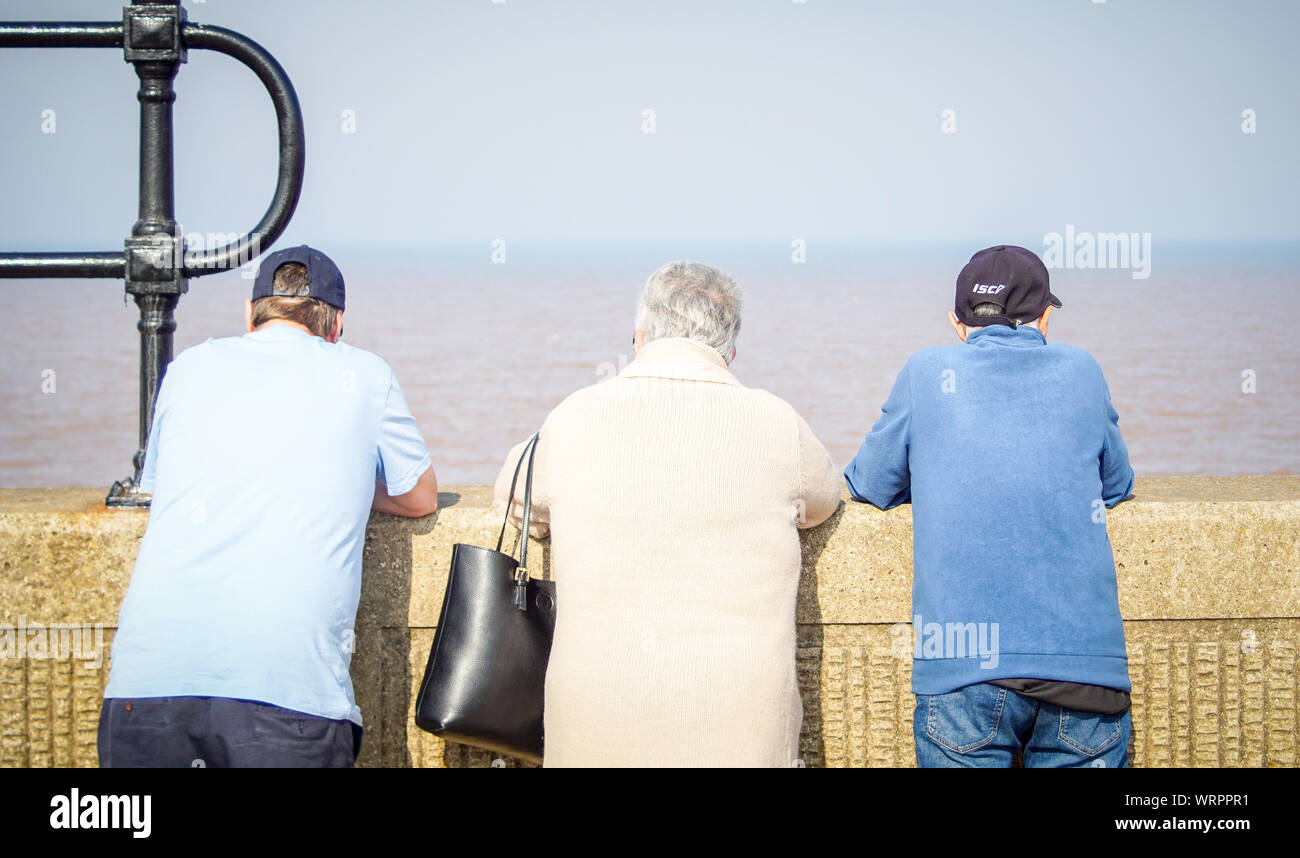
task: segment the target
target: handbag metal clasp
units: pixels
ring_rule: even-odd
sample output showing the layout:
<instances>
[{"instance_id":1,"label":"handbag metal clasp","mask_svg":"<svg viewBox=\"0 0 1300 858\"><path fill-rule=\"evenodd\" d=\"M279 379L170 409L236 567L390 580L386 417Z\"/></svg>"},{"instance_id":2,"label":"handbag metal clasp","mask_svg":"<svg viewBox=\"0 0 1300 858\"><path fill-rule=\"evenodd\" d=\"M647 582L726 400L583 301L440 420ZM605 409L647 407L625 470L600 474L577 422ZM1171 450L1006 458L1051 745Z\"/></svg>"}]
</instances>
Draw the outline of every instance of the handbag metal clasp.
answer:
<instances>
[{"instance_id":1,"label":"handbag metal clasp","mask_svg":"<svg viewBox=\"0 0 1300 858\"><path fill-rule=\"evenodd\" d=\"M515 606L522 611L527 611L527 586L529 581L529 577L526 568L520 566L517 570L515 578L515 597L514 595Z\"/></svg>"}]
</instances>

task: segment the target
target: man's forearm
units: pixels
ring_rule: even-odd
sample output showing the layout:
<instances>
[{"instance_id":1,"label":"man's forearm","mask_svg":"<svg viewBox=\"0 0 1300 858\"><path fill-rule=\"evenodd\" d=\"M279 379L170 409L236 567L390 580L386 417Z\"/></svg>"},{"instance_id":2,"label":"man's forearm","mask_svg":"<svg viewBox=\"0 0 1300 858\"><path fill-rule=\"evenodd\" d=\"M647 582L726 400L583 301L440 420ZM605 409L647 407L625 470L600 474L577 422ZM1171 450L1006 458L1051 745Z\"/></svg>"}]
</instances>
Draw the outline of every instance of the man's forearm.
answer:
<instances>
[{"instance_id":1,"label":"man's forearm","mask_svg":"<svg viewBox=\"0 0 1300 858\"><path fill-rule=\"evenodd\" d=\"M409 492L396 496L391 496L382 482L376 479L375 493L372 504L374 510L405 517L420 517L431 514L437 510L437 481L431 466L421 476L414 487Z\"/></svg>"}]
</instances>

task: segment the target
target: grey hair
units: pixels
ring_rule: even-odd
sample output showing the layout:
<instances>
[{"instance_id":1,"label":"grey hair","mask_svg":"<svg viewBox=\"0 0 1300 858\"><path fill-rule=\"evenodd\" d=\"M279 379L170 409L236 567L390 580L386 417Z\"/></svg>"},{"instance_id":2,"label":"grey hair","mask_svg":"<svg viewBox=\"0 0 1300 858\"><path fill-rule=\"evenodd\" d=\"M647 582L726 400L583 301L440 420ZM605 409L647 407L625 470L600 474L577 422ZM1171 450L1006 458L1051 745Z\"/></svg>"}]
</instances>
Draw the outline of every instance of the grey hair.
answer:
<instances>
[{"instance_id":1,"label":"grey hair","mask_svg":"<svg viewBox=\"0 0 1300 858\"><path fill-rule=\"evenodd\" d=\"M981 302L973 307L971 311L971 316L976 319L983 318L1001 316L1004 312L1004 308L992 302ZM1037 319L1029 319L1025 320L1015 320L1019 326L1027 325L1037 329Z\"/></svg>"},{"instance_id":2,"label":"grey hair","mask_svg":"<svg viewBox=\"0 0 1300 858\"><path fill-rule=\"evenodd\" d=\"M700 263L678 261L665 264L649 277L638 301L635 327L643 332L646 341L670 337L686 337L712 347L726 362L730 363L741 324L742 295L740 288L734 279L718 270Z\"/></svg>"}]
</instances>

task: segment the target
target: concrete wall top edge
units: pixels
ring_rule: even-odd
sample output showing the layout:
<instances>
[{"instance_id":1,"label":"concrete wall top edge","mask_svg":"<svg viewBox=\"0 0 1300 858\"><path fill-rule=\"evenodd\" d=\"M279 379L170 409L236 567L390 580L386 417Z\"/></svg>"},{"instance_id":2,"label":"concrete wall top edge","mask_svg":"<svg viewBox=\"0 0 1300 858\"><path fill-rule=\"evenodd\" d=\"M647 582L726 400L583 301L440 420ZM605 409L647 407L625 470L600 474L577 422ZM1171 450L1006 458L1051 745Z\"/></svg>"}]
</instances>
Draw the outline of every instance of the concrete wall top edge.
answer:
<instances>
[{"instance_id":1,"label":"concrete wall top edge","mask_svg":"<svg viewBox=\"0 0 1300 858\"><path fill-rule=\"evenodd\" d=\"M1126 504L1300 501L1300 474L1278 474L1272 475L1220 476L1160 476L1138 477L1133 498ZM0 489L0 515L31 513L41 514L108 513L104 503L105 488L64 488ZM491 505L491 488L484 486L443 486L440 492L440 505L444 508L459 505ZM140 514L140 511L113 511L114 515ZM843 500L849 501L846 492Z\"/></svg>"}]
</instances>

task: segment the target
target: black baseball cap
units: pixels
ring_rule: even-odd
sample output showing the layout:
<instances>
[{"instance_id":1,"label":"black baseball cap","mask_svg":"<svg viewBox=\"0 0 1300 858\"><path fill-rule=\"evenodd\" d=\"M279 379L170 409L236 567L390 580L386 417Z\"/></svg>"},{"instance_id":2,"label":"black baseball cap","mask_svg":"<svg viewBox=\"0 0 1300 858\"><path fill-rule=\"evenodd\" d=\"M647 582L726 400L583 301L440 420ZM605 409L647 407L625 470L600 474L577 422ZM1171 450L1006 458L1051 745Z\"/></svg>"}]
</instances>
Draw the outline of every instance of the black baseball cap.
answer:
<instances>
[{"instance_id":1,"label":"black baseball cap","mask_svg":"<svg viewBox=\"0 0 1300 858\"><path fill-rule=\"evenodd\" d=\"M345 297L344 279L339 269L330 258L320 251L305 245L301 245L275 252L265 257L260 264L253 289L252 300L284 293L274 289L274 273L286 263L299 263L305 266L308 272L308 285L306 294L300 296L318 299L344 311Z\"/></svg>"},{"instance_id":2,"label":"black baseball cap","mask_svg":"<svg viewBox=\"0 0 1300 858\"><path fill-rule=\"evenodd\" d=\"M1061 307L1061 301L1049 290L1049 272L1037 255L1023 247L1002 245L984 249L974 254L958 276L956 284L955 313L959 321L966 325L981 326L1000 324L1016 328L1021 323L1036 320L1048 306ZM975 317L972 312L975 305L992 302L1003 310L1000 315Z\"/></svg>"}]
</instances>

